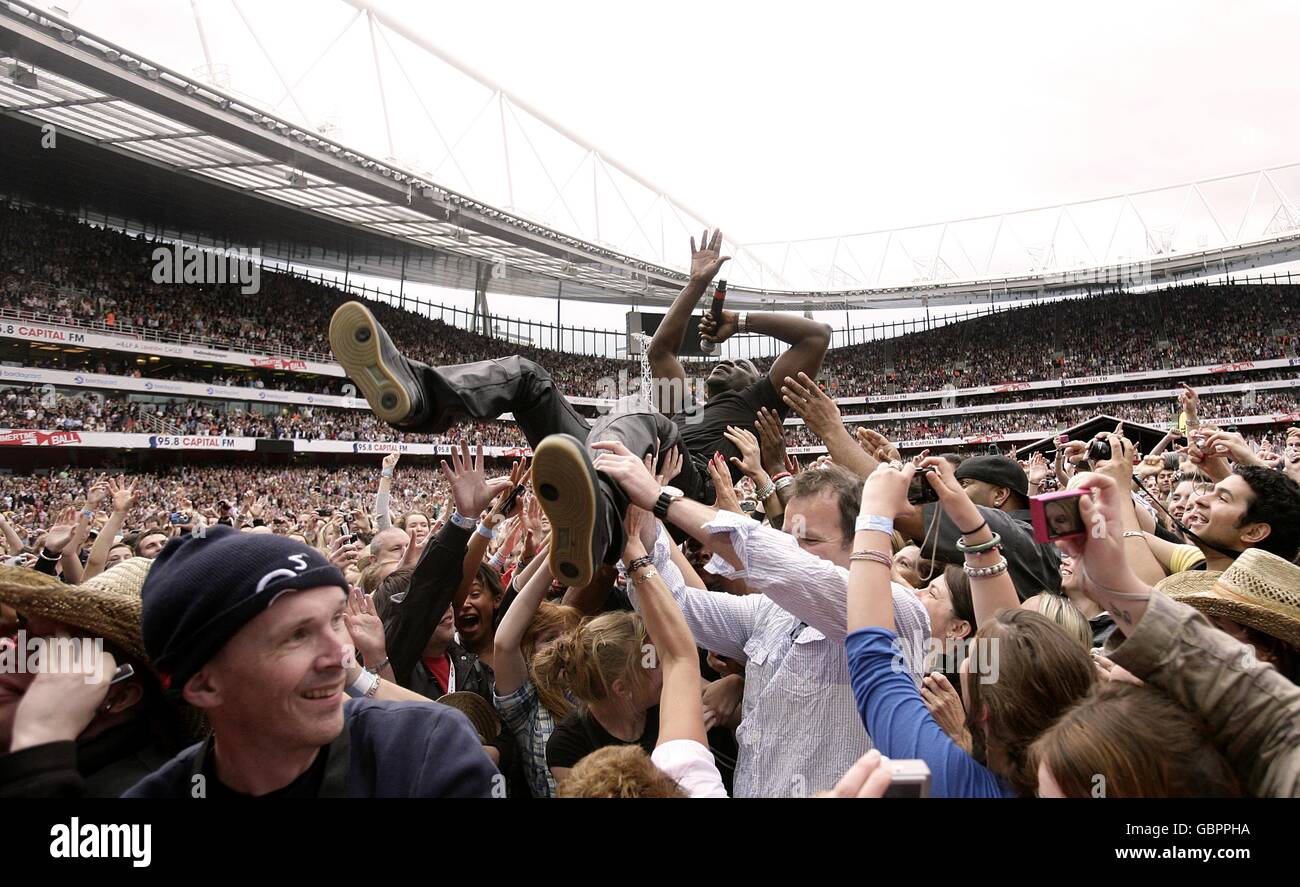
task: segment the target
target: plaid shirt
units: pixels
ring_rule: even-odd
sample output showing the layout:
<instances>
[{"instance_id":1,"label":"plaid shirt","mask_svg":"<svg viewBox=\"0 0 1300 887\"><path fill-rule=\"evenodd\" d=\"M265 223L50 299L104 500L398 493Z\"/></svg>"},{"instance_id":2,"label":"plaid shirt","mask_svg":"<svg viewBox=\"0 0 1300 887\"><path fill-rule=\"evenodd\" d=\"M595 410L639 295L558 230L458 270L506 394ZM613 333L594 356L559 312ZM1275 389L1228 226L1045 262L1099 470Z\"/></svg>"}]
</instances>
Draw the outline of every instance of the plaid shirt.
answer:
<instances>
[{"instance_id":1,"label":"plaid shirt","mask_svg":"<svg viewBox=\"0 0 1300 887\"><path fill-rule=\"evenodd\" d=\"M744 579L752 594L741 597L686 587L682 574L671 559L671 540L660 524L653 557L656 568L680 606L699 646L747 664L733 793L735 797L805 796L831 789L858 758L873 746L858 713L850 682L845 648L848 571L802 550L792 536L723 510L705 528L712 533L728 533L744 568L736 571L716 556L707 569L727 577ZM903 664L919 686L922 664L914 654L924 649L929 637L928 616L914 592L895 583L892 588L896 624L901 639ZM628 590L636 605L635 589Z\"/></svg>"},{"instance_id":2,"label":"plaid shirt","mask_svg":"<svg viewBox=\"0 0 1300 887\"><path fill-rule=\"evenodd\" d=\"M502 721L514 735L523 756L522 763L534 797L539 798L554 798L556 793L556 786L549 769L546 758L546 745L556 726L553 716L538 700L536 689L531 680L526 680L517 690L503 697L498 695L493 684L493 702Z\"/></svg>"}]
</instances>

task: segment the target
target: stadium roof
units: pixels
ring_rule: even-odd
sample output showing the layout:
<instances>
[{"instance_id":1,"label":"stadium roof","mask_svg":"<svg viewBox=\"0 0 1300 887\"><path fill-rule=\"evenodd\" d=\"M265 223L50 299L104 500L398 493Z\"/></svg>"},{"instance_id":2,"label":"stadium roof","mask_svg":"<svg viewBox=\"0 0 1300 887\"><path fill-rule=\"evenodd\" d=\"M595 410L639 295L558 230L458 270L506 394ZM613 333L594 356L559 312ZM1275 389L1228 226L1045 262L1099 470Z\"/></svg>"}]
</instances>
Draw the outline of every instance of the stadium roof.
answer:
<instances>
[{"instance_id":1,"label":"stadium roof","mask_svg":"<svg viewBox=\"0 0 1300 887\"><path fill-rule=\"evenodd\" d=\"M595 237L570 210L563 226L544 210L502 209L417 168L357 150L304 121L272 110L277 105L224 90L209 58L206 78L184 75L27 2L0 3L0 109L3 113L6 162L0 183L12 194L201 243L262 248L264 258L471 290L484 281L493 292L576 300L667 305L684 278L637 219L646 204L691 234L703 227L702 216L466 66L372 3L348 0L351 17L313 63L313 68L365 16L390 154L396 153L389 105L400 98L394 85L385 91L380 47L411 84L403 59L442 62L489 91L500 112L504 140L508 112L544 167L536 128L579 150L613 187L605 205L627 209L622 246L601 240L598 195ZM1078 293L1119 282L1138 287L1300 260L1300 163L1080 203L902 229L792 242L734 246L730 301L739 307L851 308L954 304ZM33 126L54 125L58 149L45 151ZM259 50L275 66L252 21L233 3ZM567 209L566 189L547 171L556 202ZM434 116L412 86L411 94L437 130ZM290 98L309 70L292 86L280 77Z\"/></svg>"}]
</instances>

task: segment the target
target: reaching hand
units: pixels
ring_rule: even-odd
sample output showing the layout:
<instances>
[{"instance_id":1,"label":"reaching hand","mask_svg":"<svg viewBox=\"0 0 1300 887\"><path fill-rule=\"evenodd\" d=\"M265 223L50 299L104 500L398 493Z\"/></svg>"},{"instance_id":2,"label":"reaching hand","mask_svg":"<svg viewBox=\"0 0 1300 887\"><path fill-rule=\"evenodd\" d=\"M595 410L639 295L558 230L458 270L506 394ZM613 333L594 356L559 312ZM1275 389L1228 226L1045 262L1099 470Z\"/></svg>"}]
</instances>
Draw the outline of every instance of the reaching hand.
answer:
<instances>
[{"instance_id":1,"label":"reaching hand","mask_svg":"<svg viewBox=\"0 0 1300 887\"><path fill-rule=\"evenodd\" d=\"M1187 418L1194 420L1197 416L1199 405L1199 397L1195 391L1186 383L1180 383L1183 390L1177 395L1177 401L1187 413Z\"/></svg>"},{"instance_id":2,"label":"reaching hand","mask_svg":"<svg viewBox=\"0 0 1300 887\"><path fill-rule=\"evenodd\" d=\"M65 510L59 517L55 524L48 529L45 537L44 546L51 554L60 555L75 536L79 514L79 510L74 507Z\"/></svg>"},{"instance_id":3,"label":"reaching hand","mask_svg":"<svg viewBox=\"0 0 1300 887\"><path fill-rule=\"evenodd\" d=\"M394 452L385 456L382 461L382 469L389 470L395 469L396 466L400 458L400 453Z\"/></svg>"},{"instance_id":4,"label":"reaching hand","mask_svg":"<svg viewBox=\"0 0 1300 887\"><path fill-rule=\"evenodd\" d=\"M856 439L863 450L871 457L880 462L901 461L901 454L888 438L881 434L864 426L858 426L855 433Z\"/></svg>"},{"instance_id":5,"label":"reaching hand","mask_svg":"<svg viewBox=\"0 0 1300 887\"><path fill-rule=\"evenodd\" d=\"M644 557L649 549L653 544L653 532L654 522L649 512L634 505L629 505L624 518L625 540L622 558L625 565L637 558ZM646 543L645 538L649 530L650 544Z\"/></svg>"},{"instance_id":6,"label":"reaching hand","mask_svg":"<svg viewBox=\"0 0 1300 887\"><path fill-rule=\"evenodd\" d=\"M86 507L92 510L97 510L104 500L108 497L109 493L105 475L101 475L89 488L86 503Z\"/></svg>"},{"instance_id":7,"label":"reaching hand","mask_svg":"<svg viewBox=\"0 0 1300 887\"><path fill-rule=\"evenodd\" d=\"M487 479L484 468L483 444L478 445L476 455L471 459L468 443L462 443L460 453L453 448L451 454L452 464L450 468L445 460L440 463L442 473L449 482L456 509L462 516L476 518L502 490L511 487L510 479L506 478Z\"/></svg>"},{"instance_id":8,"label":"reaching hand","mask_svg":"<svg viewBox=\"0 0 1300 887\"><path fill-rule=\"evenodd\" d=\"M713 507L719 510L725 510L740 514L744 513L740 505L728 470L720 455L715 455L706 466L716 492Z\"/></svg>"},{"instance_id":9,"label":"reaching hand","mask_svg":"<svg viewBox=\"0 0 1300 887\"><path fill-rule=\"evenodd\" d=\"M756 483L765 482L770 479L761 462L759 440L747 429L732 426L728 426L724 432L724 437L735 445L741 451L741 458L731 457L730 463L736 465L742 473Z\"/></svg>"},{"instance_id":10,"label":"reaching hand","mask_svg":"<svg viewBox=\"0 0 1300 887\"><path fill-rule=\"evenodd\" d=\"M825 442L835 431L844 431L838 407L832 399L828 397L806 373L800 371L798 381L787 375L781 390L783 402L800 416L815 435Z\"/></svg>"},{"instance_id":11,"label":"reaching hand","mask_svg":"<svg viewBox=\"0 0 1300 887\"><path fill-rule=\"evenodd\" d=\"M1205 437L1202 447L1202 451L1212 457L1228 457L1238 464L1263 464L1263 462L1246 441L1243 436L1238 433L1220 430L1214 430Z\"/></svg>"},{"instance_id":12,"label":"reaching hand","mask_svg":"<svg viewBox=\"0 0 1300 887\"><path fill-rule=\"evenodd\" d=\"M373 667L384 659L386 654L385 636L382 622L376 612L372 595L366 595L356 586L349 591L344 621L355 647L361 654L367 664Z\"/></svg>"},{"instance_id":13,"label":"reaching hand","mask_svg":"<svg viewBox=\"0 0 1300 887\"><path fill-rule=\"evenodd\" d=\"M1030 486L1041 486L1048 475L1050 467L1042 453L1036 450L1031 456L1027 473L1028 482Z\"/></svg>"},{"instance_id":14,"label":"reaching hand","mask_svg":"<svg viewBox=\"0 0 1300 887\"><path fill-rule=\"evenodd\" d=\"M774 412L763 407L758 410L756 418L760 448L761 465L768 476L774 476L786 469L785 462L787 453L782 419Z\"/></svg>"},{"instance_id":15,"label":"reaching hand","mask_svg":"<svg viewBox=\"0 0 1300 887\"><path fill-rule=\"evenodd\" d=\"M693 281L711 282L723 266L731 257L721 255L722 235L720 229L715 229L711 235L706 227L697 248L695 239L691 237L691 265L690 276Z\"/></svg>"},{"instance_id":16,"label":"reaching hand","mask_svg":"<svg viewBox=\"0 0 1300 887\"><path fill-rule=\"evenodd\" d=\"M128 483L122 475L115 479L109 479L108 488L112 498L112 511L123 513L127 512L133 503L135 496L135 482Z\"/></svg>"},{"instance_id":17,"label":"reaching hand","mask_svg":"<svg viewBox=\"0 0 1300 887\"><path fill-rule=\"evenodd\" d=\"M659 498L659 486L649 468L618 440L608 440L592 444L591 449L601 451L596 457L595 470L604 472L624 491L631 503L652 512Z\"/></svg>"}]
</instances>

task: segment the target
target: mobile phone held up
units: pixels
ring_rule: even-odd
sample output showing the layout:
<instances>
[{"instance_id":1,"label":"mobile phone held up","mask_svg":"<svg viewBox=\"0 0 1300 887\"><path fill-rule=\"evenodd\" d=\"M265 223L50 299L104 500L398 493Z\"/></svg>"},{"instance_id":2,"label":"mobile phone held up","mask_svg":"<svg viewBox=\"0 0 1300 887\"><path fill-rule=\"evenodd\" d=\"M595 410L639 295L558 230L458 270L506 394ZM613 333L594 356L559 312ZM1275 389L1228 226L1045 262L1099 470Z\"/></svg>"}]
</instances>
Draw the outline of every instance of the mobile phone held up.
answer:
<instances>
[{"instance_id":1,"label":"mobile phone held up","mask_svg":"<svg viewBox=\"0 0 1300 887\"><path fill-rule=\"evenodd\" d=\"M1066 490L1029 497L1029 502L1035 541L1046 544L1062 539L1076 538L1084 535L1086 531L1079 507L1079 500L1084 495L1084 490Z\"/></svg>"}]
</instances>

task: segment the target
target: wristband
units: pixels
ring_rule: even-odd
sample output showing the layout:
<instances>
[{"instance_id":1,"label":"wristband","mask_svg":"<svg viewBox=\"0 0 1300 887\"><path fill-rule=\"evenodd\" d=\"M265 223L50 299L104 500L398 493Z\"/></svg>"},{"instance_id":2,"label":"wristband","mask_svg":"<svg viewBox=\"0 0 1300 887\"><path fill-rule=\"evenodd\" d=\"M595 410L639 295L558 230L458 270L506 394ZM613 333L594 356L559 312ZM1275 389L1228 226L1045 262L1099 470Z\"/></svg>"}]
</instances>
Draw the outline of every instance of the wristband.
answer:
<instances>
[{"instance_id":1,"label":"wristband","mask_svg":"<svg viewBox=\"0 0 1300 887\"><path fill-rule=\"evenodd\" d=\"M462 516L457 510L453 509L450 520L452 524L464 530L475 530L477 526L477 522L474 518Z\"/></svg>"},{"instance_id":2,"label":"wristband","mask_svg":"<svg viewBox=\"0 0 1300 887\"><path fill-rule=\"evenodd\" d=\"M972 535L976 533L981 529L987 527L987 520L983 520L977 527L970 531L959 531L961 536L963 537Z\"/></svg>"},{"instance_id":3,"label":"wristband","mask_svg":"<svg viewBox=\"0 0 1300 887\"><path fill-rule=\"evenodd\" d=\"M373 697L377 692L380 680L376 673L363 669L353 683L346 690L347 695L352 698Z\"/></svg>"},{"instance_id":4,"label":"wristband","mask_svg":"<svg viewBox=\"0 0 1300 887\"><path fill-rule=\"evenodd\" d=\"M775 490L779 493L791 485L795 482L793 477L787 474L786 476L774 481Z\"/></svg>"},{"instance_id":5,"label":"wristband","mask_svg":"<svg viewBox=\"0 0 1300 887\"><path fill-rule=\"evenodd\" d=\"M80 512L81 515L91 521L95 516L95 511L89 508L83 507Z\"/></svg>"},{"instance_id":6,"label":"wristband","mask_svg":"<svg viewBox=\"0 0 1300 887\"><path fill-rule=\"evenodd\" d=\"M394 475L393 469L387 468L381 469L381 477L386 478L392 478Z\"/></svg>"},{"instance_id":7,"label":"wristband","mask_svg":"<svg viewBox=\"0 0 1300 887\"><path fill-rule=\"evenodd\" d=\"M1145 538L1145 533L1141 531L1124 531L1122 536L1126 538L1130 537Z\"/></svg>"},{"instance_id":8,"label":"wristband","mask_svg":"<svg viewBox=\"0 0 1300 887\"><path fill-rule=\"evenodd\" d=\"M773 482L777 482L784 478L791 478L792 476L789 471L781 471L771 477Z\"/></svg>"},{"instance_id":9,"label":"wristband","mask_svg":"<svg viewBox=\"0 0 1300 887\"><path fill-rule=\"evenodd\" d=\"M475 532L489 540L493 540L496 536L496 532L484 523L480 522L475 526Z\"/></svg>"},{"instance_id":10,"label":"wristband","mask_svg":"<svg viewBox=\"0 0 1300 887\"><path fill-rule=\"evenodd\" d=\"M877 531L891 536L894 530L894 522L892 518L880 515L859 514L855 522L855 532L868 531Z\"/></svg>"}]
</instances>

